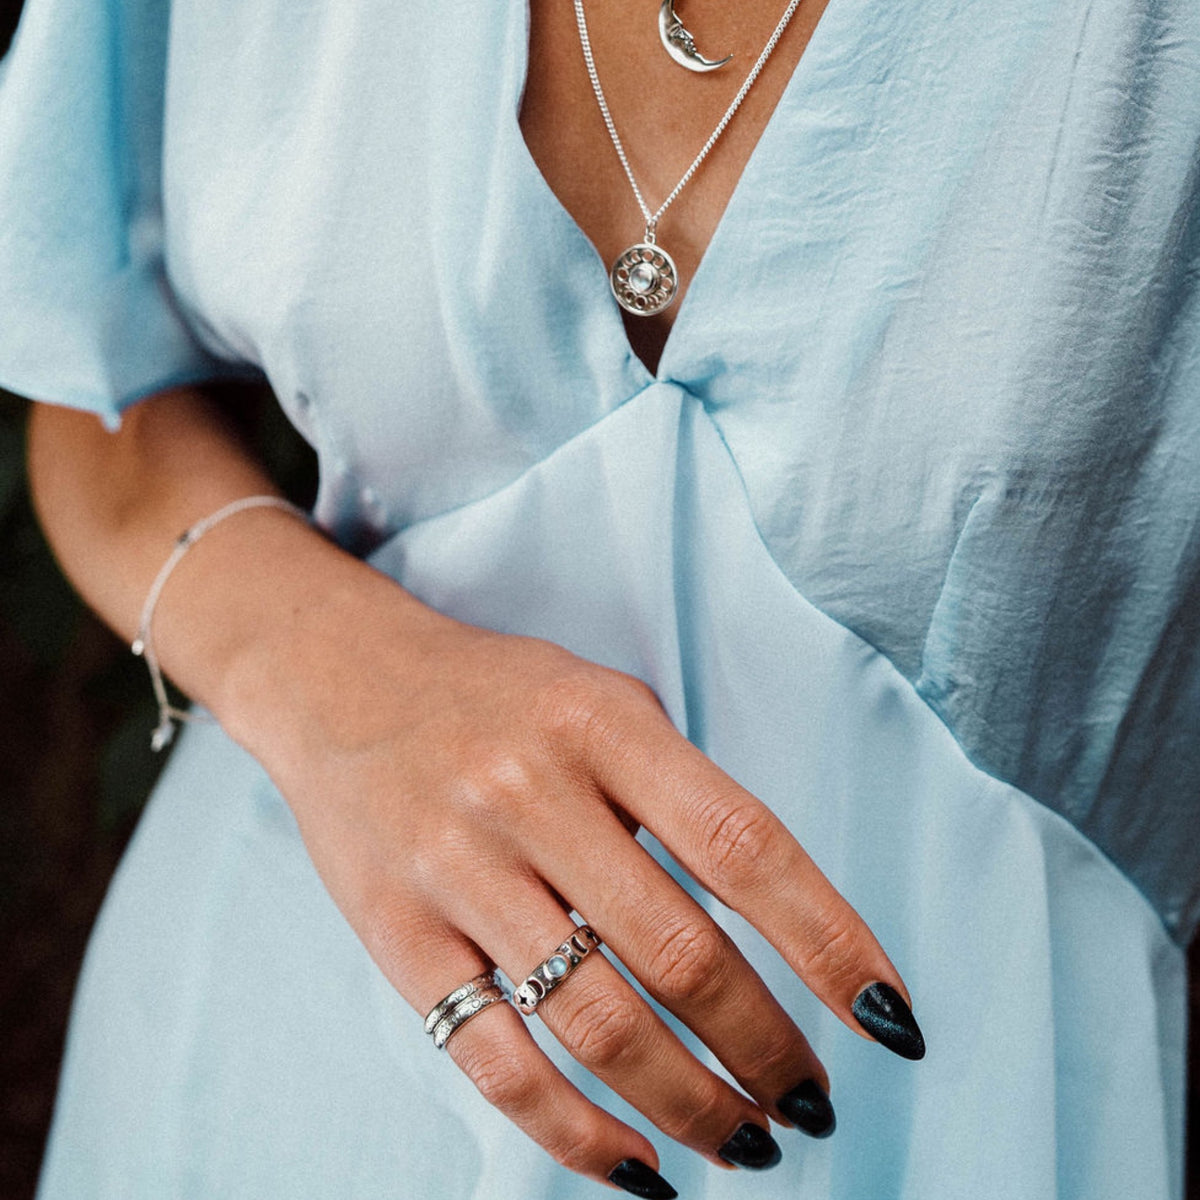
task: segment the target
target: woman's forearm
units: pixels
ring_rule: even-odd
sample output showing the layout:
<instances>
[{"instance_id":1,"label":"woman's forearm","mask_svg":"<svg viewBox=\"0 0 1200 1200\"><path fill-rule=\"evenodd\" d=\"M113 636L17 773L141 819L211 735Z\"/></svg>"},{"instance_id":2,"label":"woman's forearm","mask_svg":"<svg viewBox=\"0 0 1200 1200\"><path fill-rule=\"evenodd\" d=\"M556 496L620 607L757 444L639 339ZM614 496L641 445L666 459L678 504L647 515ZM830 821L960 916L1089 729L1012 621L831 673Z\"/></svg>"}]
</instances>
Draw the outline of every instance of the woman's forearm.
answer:
<instances>
[{"instance_id":1,"label":"woman's forearm","mask_svg":"<svg viewBox=\"0 0 1200 1200\"><path fill-rule=\"evenodd\" d=\"M119 432L109 433L94 416L49 405L35 405L29 428L30 483L39 516L61 565L85 598L122 638L132 640L149 586L182 531L234 498L277 491L263 469L228 430L210 400L198 389L166 392L128 410ZM170 578L154 617L155 648L166 671L184 690L215 712L234 732L250 718L245 709L260 700L282 674L269 668L279 655L290 658L294 678L333 670L335 664L313 663L303 668L285 650L302 640L313 648L336 644L335 629L343 634L352 592L361 604L363 592L386 592L387 609L422 607L293 516L265 507L237 514L190 550ZM299 640L292 627L318 636ZM329 621L329 637L313 627Z\"/></svg>"}]
</instances>

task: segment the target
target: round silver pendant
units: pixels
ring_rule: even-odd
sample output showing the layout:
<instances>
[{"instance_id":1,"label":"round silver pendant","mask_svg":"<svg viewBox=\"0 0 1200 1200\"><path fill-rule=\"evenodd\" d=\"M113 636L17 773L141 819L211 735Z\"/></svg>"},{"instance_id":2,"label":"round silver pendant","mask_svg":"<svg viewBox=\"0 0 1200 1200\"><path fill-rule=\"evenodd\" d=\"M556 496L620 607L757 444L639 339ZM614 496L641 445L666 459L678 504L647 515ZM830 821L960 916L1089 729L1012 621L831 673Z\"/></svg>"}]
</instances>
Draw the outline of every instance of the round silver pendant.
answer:
<instances>
[{"instance_id":1,"label":"round silver pendant","mask_svg":"<svg viewBox=\"0 0 1200 1200\"><path fill-rule=\"evenodd\" d=\"M677 270L671 256L657 244L640 243L626 249L615 261L610 272L610 284L616 300L626 311L639 316L650 316L665 310L674 301L678 285Z\"/></svg>"}]
</instances>

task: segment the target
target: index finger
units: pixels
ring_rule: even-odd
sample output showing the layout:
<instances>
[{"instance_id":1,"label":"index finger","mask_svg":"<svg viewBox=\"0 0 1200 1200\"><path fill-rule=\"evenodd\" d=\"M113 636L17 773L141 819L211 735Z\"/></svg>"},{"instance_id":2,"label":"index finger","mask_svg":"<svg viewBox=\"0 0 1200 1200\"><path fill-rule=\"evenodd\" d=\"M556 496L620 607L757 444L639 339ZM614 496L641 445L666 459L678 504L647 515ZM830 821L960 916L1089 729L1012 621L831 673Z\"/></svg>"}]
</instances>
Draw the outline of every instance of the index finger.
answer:
<instances>
[{"instance_id":1,"label":"index finger","mask_svg":"<svg viewBox=\"0 0 1200 1200\"><path fill-rule=\"evenodd\" d=\"M924 1057L924 1039L911 1013L911 998L898 972L862 918L827 879L782 821L763 803L738 784L674 729L664 714L663 719L639 723L636 737L616 737L592 765L597 781L611 799L647 828L698 882L762 933L823 1003L850 1027L907 1059Z\"/></svg>"}]
</instances>

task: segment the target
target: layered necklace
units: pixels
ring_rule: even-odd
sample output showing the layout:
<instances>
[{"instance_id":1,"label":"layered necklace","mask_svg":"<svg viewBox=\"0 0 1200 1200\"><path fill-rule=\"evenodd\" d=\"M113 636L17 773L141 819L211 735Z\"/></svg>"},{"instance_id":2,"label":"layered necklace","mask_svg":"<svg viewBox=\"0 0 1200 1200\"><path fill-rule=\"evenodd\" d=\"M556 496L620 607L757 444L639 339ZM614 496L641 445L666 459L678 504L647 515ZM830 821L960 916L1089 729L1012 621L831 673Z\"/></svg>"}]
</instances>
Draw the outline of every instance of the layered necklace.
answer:
<instances>
[{"instance_id":1,"label":"layered necklace","mask_svg":"<svg viewBox=\"0 0 1200 1200\"><path fill-rule=\"evenodd\" d=\"M801 0L791 0L761 53L726 112L680 180L654 212L650 209L633 173L607 103L595 65L582 0L573 0L581 45L591 84L607 129L644 220L644 239L621 252L610 269L610 286L620 307L636 316L652 316L670 307L678 292L678 271L670 254L657 243L657 223L701 166L741 105L779 41ZM671 0L666 0L659 11L660 35L670 54L672 45L679 53L675 60L691 59L690 70L712 70L725 64L728 58L713 63L697 55L692 37L677 20Z\"/></svg>"}]
</instances>

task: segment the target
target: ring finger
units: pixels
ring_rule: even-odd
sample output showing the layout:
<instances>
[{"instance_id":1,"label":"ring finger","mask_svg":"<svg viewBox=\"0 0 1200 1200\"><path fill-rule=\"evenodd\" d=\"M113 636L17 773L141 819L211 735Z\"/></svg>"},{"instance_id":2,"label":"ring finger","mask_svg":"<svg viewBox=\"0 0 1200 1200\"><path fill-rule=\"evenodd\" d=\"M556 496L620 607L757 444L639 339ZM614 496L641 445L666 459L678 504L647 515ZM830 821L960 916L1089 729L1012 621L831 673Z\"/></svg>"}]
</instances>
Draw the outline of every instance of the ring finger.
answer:
<instances>
[{"instance_id":1,"label":"ring finger","mask_svg":"<svg viewBox=\"0 0 1200 1200\"><path fill-rule=\"evenodd\" d=\"M778 1163L780 1151L768 1131L769 1119L760 1107L698 1061L614 966L600 953L593 950L561 985L539 1002L536 1012L575 1059L638 1109L667 1134L718 1164L762 1168ZM517 984L571 935L575 926L563 907L542 883L531 879L521 888L507 890L512 902L502 910L458 915L464 932L484 946Z\"/></svg>"},{"instance_id":2,"label":"ring finger","mask_svg":"<svg viewBox=\"0 0 1200 1200\"><path fill-rule=\"evenodd\" d=\"M657 1173L658 1159L653 1146L645 1137L590 1101L561 1074L537 1045L516 1010L508 1003L494 1003L457 1027L444 1045L450 1056L476 1086L483 1098L569 1169L595 1179L603 1179L637 1195L672 1196L676 1194ZM430 944L437 971L423 976L423 982L405 990L419 1013L429 1012L462 983L486 970L479 950L448 930L438 944Z\"/></svg>"}]
</instances>

